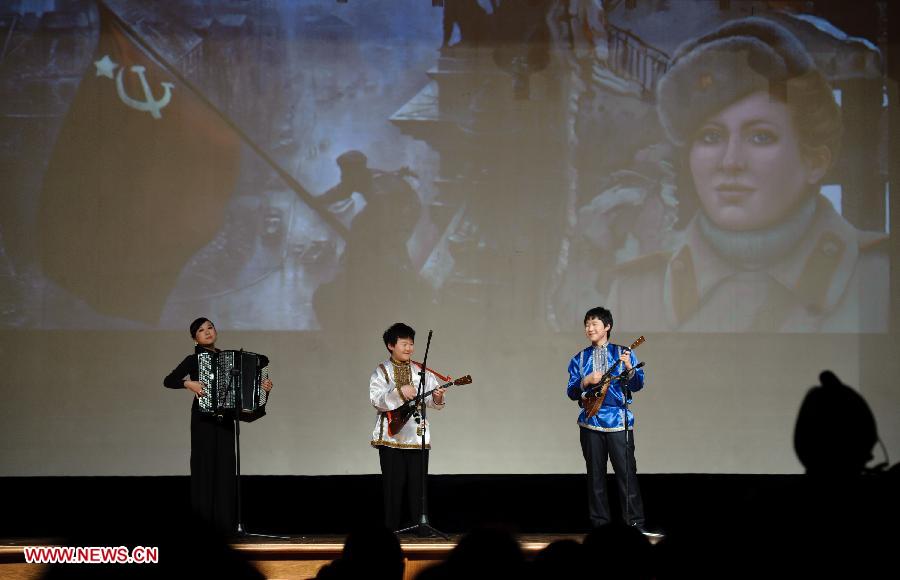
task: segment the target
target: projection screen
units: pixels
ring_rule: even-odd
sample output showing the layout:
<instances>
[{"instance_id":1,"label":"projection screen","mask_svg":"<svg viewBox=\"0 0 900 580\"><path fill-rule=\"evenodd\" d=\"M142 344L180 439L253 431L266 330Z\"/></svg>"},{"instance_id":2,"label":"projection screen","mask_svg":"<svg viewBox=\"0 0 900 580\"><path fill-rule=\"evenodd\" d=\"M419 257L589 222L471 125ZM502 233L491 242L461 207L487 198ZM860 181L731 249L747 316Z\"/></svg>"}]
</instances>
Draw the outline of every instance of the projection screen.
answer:
<instances>
[{"instance_id":1,"label":"projection screen","mask_svg":"<svg viewBox=\"0 0 900 580\"><path fill-rule=\"evenodd\" d=\"M582 331L584 311L603 304L614 312L613 341L623 345L647 337L635 354L646 363L646 387L635 395L637 458L640 473L795 473L801 470L792 448L793 422L803 396L826 368L867 397L887 448L899 448L897 374L896 242L888 122L897 97L876 39L853 36L822 15L770 8L766 2L447 1L439 8L424 0L211 2L47 1L0 9L7 35L0 61L0 196L0 351L5 359L0 423L0 476L188 474L190 391L164 389L161 379L194 349L187 325L201 315L216 323L220 348L242 348L270 356L274 387L265 418L241 430L244 474L377 474L378 458L368 441L376 415L366 396L371 371L387 356L380 334L398 320L416 328L418 361L432 329L428 366L455 377L471 373L474 383L449 390L446 408L432 413L431 473L577 473L583 471L575 404L565 397L568 358L588 344ZM789 36L709 49L717 30L746 17L774 23Z\"/></svg>"}]
</instances>

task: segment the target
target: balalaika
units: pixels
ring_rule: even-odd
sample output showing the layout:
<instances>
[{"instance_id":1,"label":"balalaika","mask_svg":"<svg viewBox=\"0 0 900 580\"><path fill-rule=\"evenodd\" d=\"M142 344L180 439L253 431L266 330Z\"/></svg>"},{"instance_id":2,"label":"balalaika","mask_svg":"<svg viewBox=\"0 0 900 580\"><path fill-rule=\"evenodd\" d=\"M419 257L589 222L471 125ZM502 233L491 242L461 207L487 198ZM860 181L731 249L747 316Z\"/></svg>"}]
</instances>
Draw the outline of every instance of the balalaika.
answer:
<instances>
[{"instance_id":1,"label":"balalaika","mask_svg":"<svg viewBox=\"0 0 900 580\"><path fill-rule=\"evenodd\" d=\"M265 415L265 408L268 393L262 388L262 382L268 378L268 356L246 351L225 350L216 352L198 352L198 380L205 385L203 396L199 397L199 409L201 413L232 416L236 407L236 394L239 393L241 398L240 411L240 420L251 422Z\"/></svg>"}]
</instances>

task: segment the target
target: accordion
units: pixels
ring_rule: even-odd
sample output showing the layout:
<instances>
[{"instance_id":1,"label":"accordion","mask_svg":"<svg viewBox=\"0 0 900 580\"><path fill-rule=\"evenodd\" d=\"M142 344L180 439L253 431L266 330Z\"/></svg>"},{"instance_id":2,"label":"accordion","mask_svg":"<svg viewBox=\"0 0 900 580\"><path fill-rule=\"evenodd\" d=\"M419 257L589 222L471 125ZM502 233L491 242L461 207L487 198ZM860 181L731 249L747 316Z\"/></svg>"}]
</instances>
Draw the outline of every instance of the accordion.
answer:
<instances>
[{"instance_id":1,"label":"accordion","mask_svg":"<svg viewBox=\"0 0 900 580\"><path fill-rule=\"evenodd\" d=\"M198 398L200 413L232 416L237 412L241 420L251 422L265 415L265 408L268 393L261 386L263 381L268 378L268 357L247 351L224 350L216 352L198 352L198 380L206 386L203 396ZM239 394L240 404L236 403Z\"/></svg>"}]
</instances>

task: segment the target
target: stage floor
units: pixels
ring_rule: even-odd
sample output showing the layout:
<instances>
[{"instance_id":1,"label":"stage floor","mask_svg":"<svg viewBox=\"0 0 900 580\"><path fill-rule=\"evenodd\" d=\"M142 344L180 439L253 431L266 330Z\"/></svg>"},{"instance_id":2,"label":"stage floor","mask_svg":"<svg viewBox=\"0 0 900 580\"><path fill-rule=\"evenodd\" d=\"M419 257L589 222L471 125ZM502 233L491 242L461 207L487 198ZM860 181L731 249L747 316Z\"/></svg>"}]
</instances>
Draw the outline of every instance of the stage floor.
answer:
<instances>
[{"instance_id":1,"label":"stage floor","mask_svg":"<svg viewBox=\"0 0 900 580\"><path fill-rule=\"evenodd\" d=\"M308 535L277 539L250 537L241 539L231 544L259 569L267 578L292 579L305 579L314 578L321 567L339 557L343 548L344 536L332 535ZM405 580L411 580L422 570L443 560L459 541L462 535L450 534L449 539L437 538L422 538L404 535L400 535L401 545L406 559ZM50 538L10 538L0 540L0 577L18 579L38 579L47 567L42 564L29 564L25 562L23 548L31 546L62 546L63 542ZM564 539L583 540L584 534L520 534L518 540L527 557L532 556L554 541ZM160 558L165 557L161 550Z\"/></svg>"}]
</instances>

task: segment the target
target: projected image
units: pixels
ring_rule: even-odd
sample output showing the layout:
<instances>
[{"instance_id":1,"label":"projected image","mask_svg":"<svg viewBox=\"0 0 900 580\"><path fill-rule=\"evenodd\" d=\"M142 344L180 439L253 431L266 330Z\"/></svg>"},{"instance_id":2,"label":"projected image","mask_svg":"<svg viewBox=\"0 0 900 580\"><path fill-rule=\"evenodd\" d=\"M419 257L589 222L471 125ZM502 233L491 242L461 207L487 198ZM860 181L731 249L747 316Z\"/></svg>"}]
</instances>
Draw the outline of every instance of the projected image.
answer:
<instances>
[{"instance_id":1,"label":"projected image","mask_svg":"<svg viewBox=\"0 0 900 580\"><path fill-rule=\"evenodd\" d=\"M231 329L341 332L349 323L366 328L436 312L447 319L535 320L543 333L571 330L586 309L603 303L617 313L617 328L639 331L730 332L885 332L889 309L889 213L882 118L886 113L879 51L868 40L849 37L820 16L767 8L749 19L744 3L446 0L441 7L417 0L362 2L221 2L185 0L160 6L129 0L46 2L0 10L8 35L2 63L4 211L0 220L0 325L9 328L174 329L202 314Z\"/></svg>"},{"instance_id":2,"label":"projected image","mask_svg":"<svg viewBox=\"0 0 900 580\"><path fill-rule=\"evenodd\" d=\"M619 327L649 331L774 332L884 332L889 310L885 180L868 180L872 193L860 192L849 165L862 163L855 142L841 165L842 114L828 80L798 36L812 29L829 33L860 57L855 66L847 68L834 51L821 60L835 77L878 74L864 67L878 56L870 44L843 38L825 22L778 13L766 18L744 18L708 25L695 37L684 39L668 59L659 52L645 51L645 69L659 74L643 87L655 91L655 108L666 138L646 146L634 145L634 157L600 178L599 195L577 202L568 270L557 293L557 304L569 319L576 313L565 306L592 301L606 304L617 313ZM821 191L845 191L866 208L854 221L873 225L871 232L855 226ZM870 101L868 114L879 119L879 101ZM876 176L879 162L868 162ZM871 141L865 149L876 153Z\"/></svg>"},{"instance_id":3,"label":"projected image","mask_svg":"<svg viewBox=\"0 0 900 580\"><path fill-rule=\"evenodd\" d=\"M4 325L25 328L179 328L199 311L215 317L223 327L243 329L312 330L335 324L330 305L370 283L387 278L419 297L432 288L417 275L437 238L421 217L423 202L433 196L429 148L400 134L389 118L414 93L437 55L434 39L441 22L441 11L414 1L395 13L381 4L342 6L330 0L268 3L250 11L244 2L179 2L152 7L136 1L24 4L8 16L10 40L4 71L6 160L14 169L4 190L3 249ZM375 300L384 295L369 286ZM409 166L420 166L421 178Z\"/></svg>"}]
</instances>

